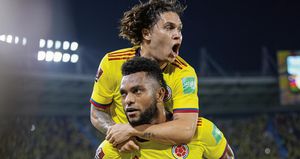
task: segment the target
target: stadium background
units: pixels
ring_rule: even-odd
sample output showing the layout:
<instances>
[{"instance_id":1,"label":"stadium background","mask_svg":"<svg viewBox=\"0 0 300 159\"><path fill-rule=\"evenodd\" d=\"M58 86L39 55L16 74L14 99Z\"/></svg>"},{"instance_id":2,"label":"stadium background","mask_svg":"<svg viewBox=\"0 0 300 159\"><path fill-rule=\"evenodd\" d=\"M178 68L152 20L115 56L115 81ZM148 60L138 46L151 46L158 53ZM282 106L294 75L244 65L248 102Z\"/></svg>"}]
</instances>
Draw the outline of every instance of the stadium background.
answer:
<instances>
[{"instance_id":1,"label":"stadium background","mask_svg":"<svg viewBox=\"0 0 300 159\"><path fill-rule=\"evenodd\" d=\"M31 159L46 158L92 158L96 148L103 138L92 126L89 120L89 101L94 79L100 59L104 56L105 52L129 46L128 42L118 38L118 23L124 11L128 10L137 0L126 1L122 0L99 1L43 0L0 0L0 133L0 158L26 158ZM199 77L199 91L201 115L213 120L229 140L235 152L238 159L253 158L265 159L281 158L300 158L299 132L300 110L300 104L283 105L280 101L279 75L276 55L279 50L299 50L300 22L300 3L296 1L271 0L263 1L204 1L184 1L188 7L182 19L184 26L183 34L184 38L180 53L196 70ZM59 51L80 55L77 63L66 62L38 61L37 56L39 51ZM50 40L57 41L76 41L79 45L78 49L74 51L40 45L40 39ZM26 38L24 43L18 42Z\"/></svg>"}]
</instances>

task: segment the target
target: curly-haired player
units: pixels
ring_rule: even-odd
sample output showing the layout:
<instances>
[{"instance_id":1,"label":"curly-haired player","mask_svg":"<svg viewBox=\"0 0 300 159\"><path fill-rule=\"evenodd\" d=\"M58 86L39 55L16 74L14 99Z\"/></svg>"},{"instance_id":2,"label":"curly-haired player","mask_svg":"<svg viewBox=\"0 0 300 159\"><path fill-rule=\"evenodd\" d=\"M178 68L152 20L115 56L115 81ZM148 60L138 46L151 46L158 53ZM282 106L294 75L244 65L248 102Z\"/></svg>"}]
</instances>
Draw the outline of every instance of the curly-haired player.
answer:
<instances>
[{"instance_id":1,"label":"curly-haired player","mask_svg":"<svg viewBox=\"0 0 300 159\"><path fill-rule=\"evenodd\" d=\"M164 99L165 105L173 114L173 120L159 124L153 125L142 125L138 126L139 133L138 137L149 140L157 141L162 143L171 145L176 144L185 144L191 141L196 129L199 110L197 92L197 77L193 68L179 56L179 51L182 41L182 23L180 17L181 13L184 11L185 7L176 0L151 0L147 2L135 5L132 9L126 12L121 20L120 31L120 36L130 41L134 46L131 48L127 48L107 53L101 61L96 78L91 98L91 111L90 115L92 124L101 132L108 135L106 139L115 146L123 144L119 151L129 151L138 149L138 146L131 140L133 128L128 122L121 103L122 98L119 90L122 76L121 71L121 65L128 60L136 56L140 56L152 59L158 62L167 85L166 94Z\"/></svg>"}]
</instances>

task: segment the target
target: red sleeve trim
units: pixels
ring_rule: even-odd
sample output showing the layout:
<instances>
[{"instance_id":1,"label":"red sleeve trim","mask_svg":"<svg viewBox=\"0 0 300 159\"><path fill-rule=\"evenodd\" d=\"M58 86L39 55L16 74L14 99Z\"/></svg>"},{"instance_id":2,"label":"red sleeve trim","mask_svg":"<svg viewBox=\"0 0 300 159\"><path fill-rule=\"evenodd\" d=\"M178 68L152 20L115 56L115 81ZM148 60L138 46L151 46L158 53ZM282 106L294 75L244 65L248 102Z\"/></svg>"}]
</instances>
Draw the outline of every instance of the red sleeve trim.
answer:
<instances>
[{"instance_id":1,"label":"red sleeve trim","mask_svg":"<svg viewBox=\"0 0 300 159\"><path fill-rule=\"evenodd\" d=\"M112 104L112 102L108 104L102 104L98 103L91 98L90 101L91 104L97 108L106 109Z\"/></svg>"},{"instance_id":2,"label":"red sleeve trim","mask_svg":"<svg viewBox=\"0 0 300 159\"><path fill-rule=\"evenodd\" d=\"M179 109L175 109L174 108L173 113L199 113L199 109L197 108L181 108Z\"/></svg>"}]
</instances>

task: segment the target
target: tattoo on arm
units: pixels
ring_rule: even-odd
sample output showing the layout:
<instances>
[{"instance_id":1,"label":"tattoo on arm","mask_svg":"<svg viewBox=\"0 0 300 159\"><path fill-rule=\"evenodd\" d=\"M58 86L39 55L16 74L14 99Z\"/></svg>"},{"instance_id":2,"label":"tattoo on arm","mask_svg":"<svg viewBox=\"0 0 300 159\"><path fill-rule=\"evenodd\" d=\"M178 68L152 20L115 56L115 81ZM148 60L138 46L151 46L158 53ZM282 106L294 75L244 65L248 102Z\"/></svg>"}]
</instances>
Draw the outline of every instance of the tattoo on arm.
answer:
<instances>
[{"instance_id":1,"label":"tattoo on arm","mask_svg":"<svg viewBox=\"0 0 300 159\"><path fill-rule=\"evenodd\" d=\"M97 123L97 125L94 125L99 131L105 135L106 135L106 133L108 129L108 127L109 127L115 124L113 120L112 121L111 117L108 113L101 111L95 109L95 108L91 108L94 109L93 114L93 118L96 119Z\"/></svg>"},{"instance_id":2,"label":"tattoo on arm","mask_svg":"<svg viewBox=\"0 0 300 159\"><path fill-rule=\"evenodd\" d=\"M142 138L149 140L154 137L154 134L149 132L145 132L142 136Z\"/></svg>"}]
</instances>

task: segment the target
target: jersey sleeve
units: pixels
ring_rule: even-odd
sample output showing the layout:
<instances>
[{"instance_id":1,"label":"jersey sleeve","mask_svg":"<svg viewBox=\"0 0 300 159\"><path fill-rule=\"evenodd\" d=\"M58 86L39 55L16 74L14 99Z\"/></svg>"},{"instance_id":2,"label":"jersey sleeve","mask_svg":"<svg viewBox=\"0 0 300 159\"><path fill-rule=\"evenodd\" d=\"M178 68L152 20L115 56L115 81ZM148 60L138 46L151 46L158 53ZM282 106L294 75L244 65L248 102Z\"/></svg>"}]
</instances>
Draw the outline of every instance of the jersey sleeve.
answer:
<instances>
[{"instance_id":1,"label":"jersey sleeve","mask_svg":"<svg viewBox=\"0 0 300 159\"><path fill-rule=\"evenodd\" d=\"M115 87L113 80L114 80L112 72L114 71L110 70L109 63L107 55L105 55L101 61L100 65L99 65L97 73L95 79L93 90L90 100L90 103L96 108L100 110L104 110L108 108L111 104L112 103L113 95Z\"/></svg>"},{"instance_id":2,"label":"jersey sleeve","mask_svg":"<svg viewBox=\"0 0 300 159\"><path fill-rule=\"evenodd\" d=\"M201 123L200 129L198 129L200 138L200 140L204 146L204 151L203 153L205 158L213 159L217 159L221 158L225 150L227 145L227 141L222 132L217 128L215 124L210 121L206 119L201 117L199 119Z\"/></svg>"},{"instance_id":3,"label":"jersey sleeve","mask_svg":"<svg viewBox=\"0 0 300 159\"><path fill-rule=\"evenodd\" d=\"M177 72L173 82L174 82L175 88L173 94L173 112L176 113L198 113L199 111L198 94L197 96L198 88L198 80L194 69L190 66L187 67L182 69Z\"/></svg>"}]
</instances>

